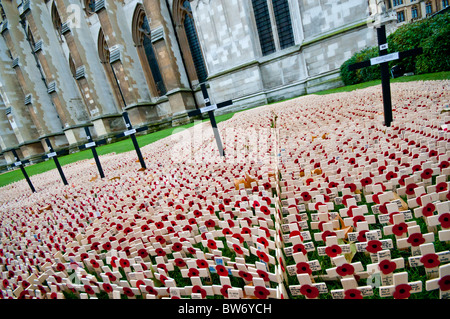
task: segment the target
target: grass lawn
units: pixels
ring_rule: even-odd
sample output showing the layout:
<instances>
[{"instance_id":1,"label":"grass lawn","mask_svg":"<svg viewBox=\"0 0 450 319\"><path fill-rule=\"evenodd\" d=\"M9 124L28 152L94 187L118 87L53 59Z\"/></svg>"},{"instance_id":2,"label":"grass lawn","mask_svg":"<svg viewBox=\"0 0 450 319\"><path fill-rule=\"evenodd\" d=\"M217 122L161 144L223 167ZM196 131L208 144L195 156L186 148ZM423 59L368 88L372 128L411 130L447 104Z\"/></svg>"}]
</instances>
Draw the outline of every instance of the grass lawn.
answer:
<instances>
[{"instance_id":1,"label":"grass lawn","mask_svg":"<svg viewBox=\"0 0 450 319\"><path fill-rule=\"evenodd\" d=\"M185 125L167 129L136 137L141 147L152 143L160 139L170 136L176 129L193 127L196 123L190 123ZM400 77L395 79L391 79L391 83L400 82L438 80L450 79L450 72L439 72L435 73ZM121 153L130 151L134 149L131 141L127 139L110 144L101 146L97 148L98 155L102 155L114 152ZM314 93L318 95L322 95L341 92L347 92L372 86L381 84L381 80L376 80L354 85L346 86ZM59 158L60 164L64 165L83 160L93 158L91 150L86 150L60 157ZM39 174L55 168L53 160L48 161L35 164L26 167L28 175L31 176ZM13 183L24 178L20 170L14 170L0 175L0 187ZM218 123L229 119L237 112L233 112L215 117ZM209 121L207 119L202 121Z\"/></svg>"}]
</instances>

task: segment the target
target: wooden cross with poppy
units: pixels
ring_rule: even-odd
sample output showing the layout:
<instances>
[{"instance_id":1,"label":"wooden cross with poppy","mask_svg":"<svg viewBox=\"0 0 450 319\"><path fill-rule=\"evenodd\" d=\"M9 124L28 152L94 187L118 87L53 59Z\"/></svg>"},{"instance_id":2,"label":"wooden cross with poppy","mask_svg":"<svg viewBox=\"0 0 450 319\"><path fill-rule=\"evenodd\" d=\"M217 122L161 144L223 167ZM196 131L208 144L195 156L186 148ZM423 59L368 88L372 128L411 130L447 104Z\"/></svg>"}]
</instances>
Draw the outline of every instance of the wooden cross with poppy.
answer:
<instances>
[{"instance_id":1,"label":"wooden cross with poppy","mask_svg":"<svg viewBox=\"0 0 450 319\"><path fill-rule=\"evenodd\" d=\"M332 258L331 259L335 266L335 267L326 269L327 275L332 278L343 278L354 277L355 275L359 275L364 272L364 268L362 264L358 261L359 262L348 263L345 257L343 255Z\"/></svg>"},{"instance_id":2,"label":"wooden cross with poppy","mask_svg":"<svg viewBox=\"0 0 450 319\"><path fill-rule=\"evenodd\" d=\"M440 226L442 230L440 231L446 230L450 230L450 211L449 202L447 201L445 202L440 202L435 204L437 214L434 214L430 216L426 216L427 225L432 228L433 232L437 231L436 227Z\"/></svg>"},{"instance_id":3,"label":"wooden cross with poppy","mask_svg":"<svg viewBox=\"0 0 450 319\"><path fill-rule=\"evenodd\" d=\"M308 252L312 252L315 251L315 247L313 242L312 241L308 242L304 242L302 237L299 235L290 238L290 243L293 245L286 247L284 247L284 249L286 256L291 256L295 253L301 252L306 255L307 255Z\"/></svg>"},{"instance_id":4,"label":"wooden cross with poppy","mask_svg":"<svg viewBox=\"0 0 450 319\"><path fill-rule=\"evenodd\" d=\"M274 288L267 288L264 283L264 279L260 278L254 278L253 281L253 286L246 285L244 288L245 295L249 296L253 296L257 298L258 299L264 299L275 298L279 299L278 297L280 293L279 293L278 289Z\"/></svg>"},{"instance_id":5,"label":"wooden cross with poppy","mask_svg":"<svg viewBox=\"0 0 450 319\"><path fill-rule=\"evenodd\" d=\"M391 259L391 255L390 250L386 249L377 252L376 257L377 261L375 263L367 265L367 272L370 274L377 274L379 273L381 277L381 281L382 285L388 286L393 284L393 274L395 270L404 268L404 258L400 257L395 259Z\"/></svg>"},{"instance_id":6,"label":"wooden cross with poppy","mask_svg":"<svg viewBox=\"0 0 450 319\"><path fill-rule=\"evenodd\" d=\"M207 296L214 296L214 290L212 286L210 285L203 285L203 284L200 277L192 277L190 278L191 280L192 286L185 286L185 290L187 295L190 295L192 299L206 299Z\"/></svg>"},{"instance_id":7,"label":"wooden cross with poppy","mask_svg":"<svg viewBox=\"0 0 450 319\"><path fill-rule=\"evenodd\" d=\"M319 222L311 222L311 229L319 229L321 232L314 232L314 239L316 243L321 241L325 242L327 237L331 236L335 236L340 239L345 238L345 230L341 229L340 230L339 219L329 220L329 213L319 213Z\"/></svg>"},{"instance_id":8,"label":"wooden cross with poppy","mask_svg":"<svg viewBox=\"0 0 450 319\"><path fill-rule=\"evenodd\" d=\"M443 251L436 253L435 250L434 243L427 243L419 246L421 254L420 256L414 256L408 257L408 260L410 267L415 267L424 266L428 279L437 278L438 276L439 267L441 263L448 263L450 260L450 251Z\"/></svg>"},{"instance_id":9,"label":"wooden cross with poppy","mask_svg":"<svg viewBox=\"0 0 450 319\"><path fill-rule=\"evenodd\" d=\"M434 233L430 233L422 234L419 225L411 226L407 227L408 233L408 238L397 239L397 249L403 249L411 247L411 255L416 256L421 254L420 249L420 245L427 243L434 243Z\"/></svg>"},{"instance_id":10,"label":"wooden cross with poppy","mask_svg":"<svg viewBox=\"0 0 450 319\"><path fill-rule=\"evenodd\" d=\"M309 260L307 255L300 251L300 252L293 253L292 256L294 260L295 265L287 265L286 268L287 272L290 276L294 276L298 274L305 273L309 275L312 275L312 273L321 270L321 267L319 262L317 259Z\"/></svg>"},{"instance_id":11,"label":"wooden cross with poppy","mask_svg":"<svg viewBox=\"0 0 450 319\"><path fill-rule=\"evenodd\" d=\"M238 287L233 287L230 279L227 274L227 276L220 275L219 279L220 281L220 285L216 284L212 285L214 292L215 295L220 295L224 297L226 299L239 299L243 298L243 292L242 288Z\"/></svg>"},{"instance_id":12,"label":"wooden cross with poppy","mask_svg":"<svg viewBox=\"0 0 450 319\"><path fill-rule=\"evenodd\" d=\"M383 227L383 232L385 236L391 235L394 234L396 239L396 240L404 238L408 237L407 236L408 227L414 226L417 225L416 221L405 222L405 215L401 212L390 213L390 221L392 225L388 225Z\"/></svg>"},{"instance_id":13,"label":"wooden cross with poppy","mask_svg":"<svg viewBox=\"0 0 450 319\"><path fill-rule=\"evenodd\" d=\"M380 297L384 298L389 297L394 297L394 299L408 299L412 293L418 293L422 291L422 287L423 283L420 280L412 282L408 282L408 272L403 272L393 274L393 285L383 286L379 286L379 293Z\"/></svg>"},{"instance_id":14,"label":"wooden cross with poppy","mask_svg":"<svg viewBox=\"0 0 450 319\"><path fill-rule=\"evenodd\" d=\"M290 291L293 296L298 296L303 295L307 299L319 299L319 294L328 293L328 289L325 282L321 282L317 283L313 283L310 276L305 273L300 273L302 274L297 274L297 278L300 285L290 285L289 288Z\"/></svg>"},{"instance_id":15,"label":"wooden cross with poppy","mask_svg":"<svg viewBox=\"0 0 450 319\"><path fill-rule=\"evenodd\" d=\"M330 291L333 299L362 299L367 296L373 296L373 290L372 286L368 285L364 286L358 286L358 283L354 277L344 278L340 279L343 289L335 289Z\"/></svg>"},{"instance_id":16,"label":"wooden cross with poppy","mask_svg":"<svg viewBox=\"0 0 450 319\"><path fill-rule=\"evenodd\" d=\"M425 286L426 291L429 291L439 289L440 295L440 299L450 299L450 264L446 264L439 267L439 275L437 278L431 279L426 281Z\"/></svg>"}]
</instances>

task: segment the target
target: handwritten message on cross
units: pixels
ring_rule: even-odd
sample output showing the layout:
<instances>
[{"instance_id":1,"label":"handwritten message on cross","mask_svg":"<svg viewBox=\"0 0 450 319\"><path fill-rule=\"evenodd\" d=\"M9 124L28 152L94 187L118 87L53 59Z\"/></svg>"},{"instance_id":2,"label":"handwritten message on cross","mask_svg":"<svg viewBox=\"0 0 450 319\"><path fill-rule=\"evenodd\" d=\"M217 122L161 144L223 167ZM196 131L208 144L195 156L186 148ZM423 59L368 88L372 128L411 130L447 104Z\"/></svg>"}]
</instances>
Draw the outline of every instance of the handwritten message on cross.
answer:
<instances>
[{"instance_id":1,"label":"handwritten message on cross","mask_svg":"<svg viewBox=\"0 0 450 319\"><path fill-rule=\"evenodd\" d=\"M205 83L201 84L201 88L204 100L206 106L200 109L194 110L187 113L190 117L198 115L203 113L208 112L209 117L211 125L212 126L217 145L219 152L221 156L225 156L225 155L220 135L214 113L215 110L228 106L233 104L232 100L228 100L217 104L211 104L210 100Z\"/></svg>"},{"instance_id":2,"label":"handwritten message on cross","mask_svg":"<svg viewBox=\"0 0 450 319\"><path fill-rule=\"evenodd\" d=\"M416 48L401 52L387 53L388 46L385 27L384 25L376 29L377 33L379 52L379 56L366 61L353 64L348 67L350 71L359 69L374 65L380 64L381 70L381 78L383 101L385 124L389 128L393 120L390 84L390 75L388 62L396 60L400 60L411 56L415 56L423 53L423 48Z\"/></svg>"}]
</instances>

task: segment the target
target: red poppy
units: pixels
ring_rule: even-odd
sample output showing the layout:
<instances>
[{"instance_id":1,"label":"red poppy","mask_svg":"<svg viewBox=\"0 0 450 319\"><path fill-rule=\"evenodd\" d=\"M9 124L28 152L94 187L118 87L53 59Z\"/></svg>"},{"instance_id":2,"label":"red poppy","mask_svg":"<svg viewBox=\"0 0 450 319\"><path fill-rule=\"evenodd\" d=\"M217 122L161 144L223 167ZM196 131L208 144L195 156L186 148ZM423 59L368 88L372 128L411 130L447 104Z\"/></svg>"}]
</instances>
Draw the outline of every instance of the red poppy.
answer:
<instances>
[{"instance_id":1,"label":"red poppy","mask_svg":"<svg viewBox=\"0 0 450 319\"><path fill-rule=\"evenodd\" d=\"M425 242L425 240L423 237L422 233L413 233L415 234L411 234L408 238L407 241L410 245L414 247L418 247L419 246Z\"/></svg>"},{"instance_id":2,"label":"red poppy","mask_svg":"<svg viewBox=\"0 0 450 319\"><path fill-rule=\"evenodd\" d=\"M305 202L311 200L311 195L307 192L303 192L299 195L303 198L303 202L304 200Z\"/></svg>"},{"instance_id":3,"label":"red poppy","mask_svg":"<svg viewBox=\"0 0 450 319\"><path fill-rule=\"evenodd\" d=\"M237 233L235 233L231 236L234 238L238 239L241 244L244 242L244 238L241 234Z\"/></svg>"},{"instance_id":4,"label":"red poppy","mask_svg":"<svg viewBox=\"0 0 450 319\"><path fill-rule=\"evenodd\" d=\"M184 231L191 232L193 230L192 226L188 225L186 225L181 229Z\"/></svg>"},{"instance_id":5,"label":"red poppy","mask_svg":"<svg viewBox=\"0 0 450 319\"><path fill-rule=\"evenodd\" d=\"M450 275L447 275L439 279L438 284L440 288L441 291L446 291L450 290Z\"/></svg>"},{"instance_id":6,"label":"red poppy","mask_svg":"<svg viewBox=\"0 0 450 319\"><path fill-rule=\"evenodd\" d=\"M295 236L300 236L300 238L303 242L303 237L301 235L300 231L296 230L293 231L289 233L289 238L291 238Z\"/></svg>"},{"instance_id":7,"label":"red poppy","mask_svg":"<svg viewBox=\"0 0 450 319\"><path fill-rule=\"evenodd\" d=\"M334 232L332 232L328 230L327 230L323 232L321 236L322 240L325 242L326 242L326 238L330 236L336 236L338 235Z\"/></svg>"},{"instance_id":8,"label":"red poppy","mask_svg":"<svg viewBox=\"0 0 450 319\"><path fill-rule=\"evenodd\" d=\"M135 295L132 290L131 288L127 287L123 287L123 292L127 297L131 297L135 296Z\"/></svg>"},{"instance_id":9,"label":"red poppy","mask_svg":"<svg viewBox=\"0 0 450 319\"><path fill-rule=\"evenodd\" d=\"M165 244L166 242L166 241L162 235L159 235L155 237L156 241L160 243L161 244Z\"/></svg>"},{"instance_id":10,"label":"red poppy","mask_svg":"<svg viewBox=\"0 0 450 319\"><path fill-rule=\"evenodd\" d=\"M366 250L370 253L376 254L377 252L382 250L382 242L378 240L371 240L367 243Z\"/></svg>"},{"instance_id":11,"label":"red poppy","mask_svg":"<svg viewBox=\"0 0 450 319\"><path fill-rule=\"evenodd\" d=\"M267 239L263 237L259 237L257 240L257 243L261 244L266 248L268 247L269 243Z\"/></svg>"},{"instance_id":12,"label":"red poppy","mask_svg":"<svg viewBox=\"0 0 450 319\"><path fill-rule=\"evenodd\" d=\"M441 182L437 184L436 187L436 191L439 192L447 191L448 187L447 183L445 182Z\"/></svg>"},{"instance_id":13,"label":"red poppy","mask_svg":"<svg viewBox=\"0 0 450 319\"><path fill-rule=\"evenodd\" d=\"M246 227L243 227L241 231L241 234L249 234L250 236L251 232L250 228Z\"/></svg>"},{"instance_id":14,"label":"red poppy","mask_svg":"<svg viewBox=\"0 0 450 319\"><path fill-rule=\"evenodd\" d=\"M161 221L157 222L156 221L155 226L158 228L156 229L160 229L164 228L164 223Z\"/></svg>"},{"instance_id":15,"label":"red poppy","mask_svg":"<svg viewBox=\"0 0 450 319\"><path fill-rule=\"evenodd\" d=\"M119 261L120 266L123 268L125 268L130 267L130 263L128 259L124 259L122 257Z\"/></svg>"},{"instance_id":16,"label":"red poppy","mask_svg":"<svg viewBox=\"0 0 450 319\"><path fill-rule=\"evenodd\" d=\"M401 223L393 225L392 230L393 233L397 236L401 236L407 232L407 227L408 227L406 223L405 222L401 222Z\"/></svg>"},{"instance_id":17,"label":"red poppy","mask_svg":"<svg viewBox=\"0 0 450 319\"><path fill-rule=\"evenodd\" d=\"M363 186L367 186L373 183L372 179L370 177L366 177L366 178L361 179L361 181L360 181L362 186L365 187Z\"/></svg>"},{"instance_id":18,"label":"red poppy","mask_svg":"<svg viewBox=\"0 0 450 319\"><path fill-rule=\"evenodd\" d=\"M341 276L346 276L354 274L355 269L354 268L351 264L344 264L340 266L339 265L336 269L336 272Z\"/></svg>"},{"instance_id":19,"label":"red poppy","mask_svg":"<svg viewBox=\"0 0 450 319\"><path fill-rule=\"evenodd\" d=\"M438 218L439 223L440 222L442 228L450 228L450 213L443 213L445 214L441 214Z\"/></svg>"},{"instance_id":20,"label":"red poppy","mask_svg":"<svg viewBox=\"0 0 450 319\"><path fill-rule=\"evenodd\" d=\"M333 246L326 247L325 251L328 256L332 258L337 256L338 255L342 253L342 250L340 246L338 245L331 245Z\"/></svg>"},{"instance_id":21,"label":"red poppy","mask_svg":"<svg viewBox=\"0 0 450 319\"><path fill-rule=\"evenodd\" d=\"M106 277L107 275L108 277L111 282L115 282L117 280L116 276L115 276L110 272L105 273Z\"/></svg>"},{"instance_id":22,"label":"red poppy","mask_svg":"<svg viewBox=\"0 0 450 319\"><path fill-rule=\"evenodd\" d=\"M103 249L108 251L112 249L112 247L110 243L111 242L107 242L103 244L102 247Z\"/></svg>"},{"instance_id":23,"label":"red poppy","mask_svg":"<svg viewBox=\"0 0 450 319\"><path fill-rule=\"evenodd\" d=\"M242 270L238 272L238 275L243 279L248 282L252 281L253 277L250 273Z\"/></svg>"},{"instance_id":24,"label":"red poppy","mask_svg":"<svg viewBox=\"0 0 450 319\"><path fill-rule=\"evenodd\" d=\"M409 175L402 175L398 181L398 182L401 186L405 186L405 179L409 177Z\"/></svg>"},{"instance_id":25,"label":"red poppy","mask_svg":"<svg viewBox=\"0 0 450 319\"><path fill-rule=\"evenodd\" d=\"M66 269L64 265L62 263L58 263L56 267L57 270L60 271L64 271Z\"/></svg>"},{"instance_id":26,"label":"red poppy","mask_svg":"<svg viewBox=\"0 0 450 319\"><path fill-rule=\"evenodd\" d=\"M198 268L208 268L208 262L206 260L202 259L197 259L196 262Z\"/></svg>"},{"instance_id":27,"label":"red poppy","mask_svg":"<svg viewBox=\"0 0 450 319\"><path fill-rule=\"evenodd\" d=\"M157 255L158 256L166 256L166 252L161 248L157 248L155 251L155 252Z\"/></svg>"},{"instance_id":28,"label":"red poppy","mask_svg":"<svg viewBox=\"0 0 450 319\"><path fill-rule=\"evenodd\" d=\"M419 164L415 165L412 167L412 171L415 172L416 172L420 171L422 167L420 166L422 165L417 165Z\"/></svg>"},{"instance_id":29,"label":"red poppy","mask_svg":"<svg viewBox=\"0 0 450 319\"><path fill-rule=\"evenodd\" d=\"M225 285L220 289L220 293L226 298L228 298L228 289L232 288L233 287L229 285Z\"/></svg>"},{"instance_id":30,"label":"red poppy","mask_svg":"<svg viewBox=\"0 0 450 319\"><path fill-rule=\"evenodd\" d=\"M407 284L401 284L397 286L396 286L394 291L393 296L395 299L406 299L410 297L411 286Z\"/></svg>"},{"instance_id":31,"label":"red poppy","mask_svg":"<svg viewBox=\"0 0 450 319\"><path fill-rule=\"evenodd\" d=\"M194 212L193 213L196 218L198 218L202 216L203 215L201 211L199 210L194 210Z\"/></svg>"},{"instance_id":32,"label":"red poppy","mask_svg":"<svg viewBox=\"0 0 450 319\"><path fill-rule=\"evenodd\" d=\"M210 219L206 221L205 220L205 225L209 228L214 228L216 224L214 220Z\"/></svg>"},{"instance_id":33,"label":"red poppy","mask_svg":"<svg viewBox=\"0 0 450 319\"><path fill-rule=\"evenodd\" d=\"M345 290L344 295L344 299L363 299L362 292L357 289L347 289L349 290Z\"/></svg>"},{"instance_id":34,"label":"red poppy","mask_svg":"<svg viewBox=\"0 0 450 319\"><path fill-rule=\"evenodd\" d=\"M192 277L198 277L199 275L199 270L196 268L190 268L188 272L188 276L189 278Z\"/></svg>"},{"instance_id":35,"label":"red poppy","mask_svg":"<svg viewBox=\"0 0 450 319\"><path fill-rule=\"evenodd\" d=\"M163 269L166 273L168 272L168 268L167 267L164 263L159 263L161 264L157 264L156 267L157 268Z\"/></svg>"},{"instance_id":36,"label":"red poppy","mask_svg":"<svg viewBox=\"0 0 450 319\"><path fill-rule=\"evenodd\" d=\"M270 215L270 211L268 207L266 206L261 206L260 209L261 212L266 215Z\"/></svg>"},{"instance_id":37,"label":"red poppy","mask_svg":"<svg viewBox=\"0 0 450 319\"><path fill-rule=\"evenodd\" d=\"M269 290L266 288L262 286L257 286L256 288L255 286L254 295L259 299L267 299L267 298L270 294Z\"/></svg>"},{"instance_id":38,"label":"red poppy","mask_svg":"<svg viewBox=\"0 0 450 319\"><path fill-rule=\"evenodd\" d=\"M264 281L268 282L270 280L269 277L268 273L264 271L259 269L258 271L257 269L257 274L258 274L260 278L264 279Z\"/></svg>"},{"instance_id":39,"label":"red poppy","mask_svg":"<svg viewBox=\"0 0 450 319\"><path fill-rule=\"evenodd\" d=\"M370 231L367 230L363 230L358 233L357 241L361 242L365 242L367 241L366 234L366 233Z\"/></svg>"},{"instance_id":40,"label":"red poppy","mask_svg":"<svg viewBox=\"0 0 450 319\"><path fill-rule=\"evenodd\" d=\"M155 287L150 286L146 286L145 288L146 292L152 295L153 295L157 296L158 294L158 292L153 288Z\"/></svg>"},{"instance_id":41,"label":"red poppy","mask_svg":"<svg viewBox=\"0 0 450 319\"><path fill-rule=\"evenodd\" d=\"M360 222L364 221L366 220L364 216L360 215L353 217L353 226L356 227L357 223Z\"/></svg>"},{"instance_id":42,"label":"red poppy","mask_svg":"<svg viewBox=\"0 0 450 319\"><path fill-rule=\"evenodd\" d=\"M414 189L418 187L418 185L414 183L410 183L412 184L408 184L406 187L405 193L408 195L414 195Z\"/></svg>"},{"instance_id":43,"label":"red poppy","mask_svg":"<svg viewBox=\"0 0 450 319\"><path fill-rule=\"evenodd\" d=\"M176 258L174 261L176 266L179 267L185 267L186 265L186 261L185 263L184 259L180 258Z\"/></svg>"},{"instance_id":44,"label":"red poppy","mask_svg":"<svg viewBox=\"0 0 450 319\"><path fill-rule=\"evenodd\" d=\"M355 192L357 187L356 186L354 183L349 183L347 184L346 185L345 183L344 188L349 188L351 192Z\"/></svg>"},{"instance_id":45,"label":"red poppy","mask_svg":"<svg viewBox=\"0 0 450 319\"><path fill-rule=\"evenodd\" d=\"M218 275L221 276L228 276L229 274L227 268L222 265L216 265L215 269L216 269Z\"/></svg>"},{"instance_id":46,"label":"red poppy","mask_svg":"<svg viewBox=\"0 0 450 319\"><path fill-rule=\"evenodd\" d=\"M445 161L442 161L439 165L439 167L441 170L449 167L450 165L450 163L449 162L444 160Z\"/></svg>"},{"instance_id":47,"label":"red poppy","mask_svg":"<svg viewBox=\"0 0 450 319\"><path fill-rule=\"evenodd\" d=\"M433 171L431 168L428 168L424 170L421 174L421 178L424 179L430 179L432 177Z\"/></svg>"},{"instance_id":48,"label":"red poppy","mask_svg":"<svg viewBox=\"0 0 450 319\"><path fill-rule=\"evenodd\" d=\"M195 255L197 250L193 247L189 247L188 249L187 247L188 252L192 255Z\"/></svg>"},{"instance_id":49,"label":"red poppy","mask_svg":"<svg viewBox=\"0 0 450 319\"><path fill-rule=\"evenodd\" d=\"M92 295L96 294L95 293L92 287L91 286L86 284L85 286L84 284L84 290L87 294Z\"/></svg>"},{"instance_id":50,"label":"red poppy","mask_svg":"<svg viewBox=\"0 0 450 319\"><path fill-rule=\"evenodd\" d=\"M345 194L342 198L342 205L343 203L346 207L347 205L347 200L353 198L353 196L348 194L346 196Z\"/></svg>"},{"instance_id":51,"label":"red poppy","mask_svg":"<svg viewBox=\"0 0 450 319\"><path fill-rule=\"evenodd\" d=\"M183 245L179 242L175 242L172 246L172 250L176 252L178 252L182 250L183 249Z\"/></svg>"},{"instance_id":52,"label":"red poppy","mask_svg":"<svg viewBox=\"0 0 450 319\"><path fill-rule=\"evenodd\" d=\"M386 174L386 178L388 181L394 178L397 178L398 177L397 173L391 171Z\"/></svg>"},{"instance_id":53,"label":"red poppy","mask_svg":"<svg viewBox=\"0 0 450 319\"><path fill-rule=\"evenodd\" d=\"M263 187L266 189L264 190L268 190L272 188L271 183L269 182L267 182L263 184Z\"/></svg>"},{"instance_id":54,"label":"red poppy","mask_svg":"<svg viewBox=\"0 0 450 319\"><path fill-rule=\"evenodd\" d=\"M91 258L90 263L92 266L92 267L97 268L101 267L100 266L98 262L94 259L92 259Z\"/></svg>"},{"instance_id":55,"label":"red poppy","mask_svg":"<svg viewBox=\"0 0 450 319\"><path fill-rule=\"evenodd\" d=\"M423 264L425 268L434 268L439 266L440 264L439 256L438 255L434 253L429 253L431 254L427 254L421 257L420 260Z\"/></svg>"},{"instance_id":56,"label":"red poppy","mask_svg":"<svg viewBox=\"0 0 450 319\"><path fill-rule=\"evenodd\" d=\"M138 255L142 258L146 258L148 255L148 253L146 249L144 248L140 248L142 249L139 249L137 253L138 253Z\"/></svg>"},{"instance_id":57,"label":"red poppy","mask_svg":"<svg viewBox=\"0 0 450 319\"><path fill-rule=\"evenodd\" d=\"M258 250L256 253L259 259L267 263L269 262L269 258L267 254L265 252L261 251Z\"/></svg>"},{"instance_id":58,"label":"red poppy","mask_svg":"<svg viewBox=\"0 0 450 319\"><path fill-rule=\"evenodd\" d=\"M210 238L207 242L207 247L210 249L217 249L217 245L215 241L211 239Z\"/></svg>"},{"instance_id":59,"label":"red poppy","mask_svg":"<svg viewBox=\"0 0 450 319\"><path fill-rule=\"evenodd\" d=\"M434 212L436 209L435 205L432 203L428 203L422 210L422 214L426 217L432 216Z\"/></svg>"},{"instance_id":60,"label":"red poppy","mask_svg":"<svg viewBox=\"0 0 450 319\"><path fill-rule=\"evenodd\" d=\"M381 261L378 266L381 272L385 275L387 275L395 271L397 266L396 263L391 261L387 259L386 259L382 261Z\"/></svg>"},{"instance_id":61,"label":"red poppy","mask_svg":"<svg viewBox=\"0 0 450 319\"><path fill-rule=\"evenodd\" d=\"M294 244L292 251L293 249L293 253L295 253L302 252L305 256L307 253L307 252L304 245L302 244L296 244L295 246Z\"/></svg>"},{"instance_id":62,"label":"red poppy","mask_svg":"<svg viewBox=\"0 0 450 319\"><path fill-rule=\"evenodd\" d=\"M313 298L317 298L319 295L319 291L317 288L317 287L311 285L305 284L300 287L300 293L306 297L311 299Z\"/></svg>"},{"instance_id":63,"label":"red poppy","mask_svg":"<svg viewBox=\"0 0 450 319\"><path fill-rule=\"evenodd\" d=\"M296 273L299 274L306 273L311 275L312 274L312 270L310 268L309 264L306 262L300 262L296 264Z\"/></svg>"},{"instance_id":64,"label":"red poppy","mask_svg":"<svg viewBox=\"0 0 450 319\"><path fill-rule=\"evenodd\" d=\"M112 286L108 283L103 283L102 286L103 289L106 293L110 293L114 291L113 290Z\"/></svg>"}]
</instances>

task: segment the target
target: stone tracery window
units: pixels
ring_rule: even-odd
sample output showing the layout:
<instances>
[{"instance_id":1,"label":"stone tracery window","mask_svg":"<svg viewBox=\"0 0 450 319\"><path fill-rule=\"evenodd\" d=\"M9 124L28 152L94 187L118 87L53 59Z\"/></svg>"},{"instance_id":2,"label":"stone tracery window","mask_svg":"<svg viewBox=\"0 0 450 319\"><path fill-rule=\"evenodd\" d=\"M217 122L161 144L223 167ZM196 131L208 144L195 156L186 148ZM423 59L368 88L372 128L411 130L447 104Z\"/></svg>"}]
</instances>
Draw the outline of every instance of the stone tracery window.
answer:
<instances>
[{"instance_id":1,"label":"stone tracery window","mask_svg":"<svg viewBox=\"0 0 450 319\"><path fill-rule=\"evenodd\" d=\"M156 54L152 42L150 25L146 14L142 5L138 5L135 11L133 19L133 39L136 45L143 69L150 86L152 93L158 96L165 95L167 91L165 86L163 77L160 70Z\"/></svg>"}]
</instances>

